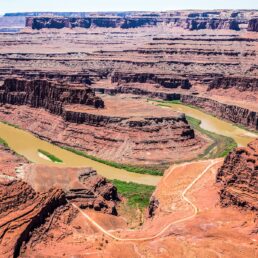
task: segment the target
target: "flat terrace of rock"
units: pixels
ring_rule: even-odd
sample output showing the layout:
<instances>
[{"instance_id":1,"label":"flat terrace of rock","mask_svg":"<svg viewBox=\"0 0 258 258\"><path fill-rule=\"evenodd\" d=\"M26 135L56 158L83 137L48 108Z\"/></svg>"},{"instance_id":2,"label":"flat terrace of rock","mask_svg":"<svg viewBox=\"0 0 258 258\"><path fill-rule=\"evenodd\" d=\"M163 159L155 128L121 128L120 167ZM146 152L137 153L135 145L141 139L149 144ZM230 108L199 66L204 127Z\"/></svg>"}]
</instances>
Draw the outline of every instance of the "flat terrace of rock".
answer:
<instances>
[{"instance_id":1,"label":"flat terrace of rock","mask_svg":"<svg viewBox=\"0 0 258 258\"><path fill-rule=\"evenodd\" d=\"M70 111L97 115L113 117L131 118L135 119L136 118L144 118L149 117L147 118L168 117L176 117L184 115L177 112L152 105L149 104L146 99L145 99L131 95L126 95L120 94L115 96L105 95L101 95L101 97L104 101L105 107L101 109L97 109L93 107L89 106L76 104L70 105L65 105L65 111Z\"/></svg>"}]
</instances>

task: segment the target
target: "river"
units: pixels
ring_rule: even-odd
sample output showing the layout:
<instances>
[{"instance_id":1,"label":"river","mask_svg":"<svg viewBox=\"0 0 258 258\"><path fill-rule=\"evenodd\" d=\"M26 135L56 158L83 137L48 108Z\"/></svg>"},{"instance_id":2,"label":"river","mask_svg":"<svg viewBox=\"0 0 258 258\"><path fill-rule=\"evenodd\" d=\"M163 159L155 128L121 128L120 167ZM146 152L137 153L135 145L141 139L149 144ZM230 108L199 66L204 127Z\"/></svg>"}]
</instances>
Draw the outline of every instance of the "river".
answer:
<instances>
[{"instance_id":1,"label":"river","mask_svg":"<svg viewBox=\"0 0 258 258\"><path fill-rule=\"evenodd\" d=\"M112 167L92 160L75 154L69 151L63 149L46 141L42 140L35 136L33 134L6 124L0 123L0 138L4 139L8 143L9 147L17 153L25 157L30 161L39 164L44 164L56 166L61 167L91 167L95 169L99 174L109 179L116 179L124 181L129 181L141 184L152 185L156 185L161 177L159 176L154 176L146 174L141 174L129 172L125 170ZM39 149L46 151L61 159L64 163L54 163L48 159L38 152Z\"/></svg>"},{"instance_id":2,"label":"river","mask_svg":"<svg viewBox=\"0 0 258 258\"><path fill-rule=\"evenodd\" d=\"M233 138L238 145L239 146L245 146L251 141L256 138L258 138L258 135L254 133L241 128L234 125L230 123L220 119L194 108L181 104L172 104L174 103L169 104L165 103L170 107L164 107L166 108L170 108L181 113L185 113L188 116L190 116L199 120L201 120L201 128L215 133L218 134Z\"/></svg>"},{"instance_id":3,"label":"river","mask_svg":"<svg viewBox=\"0 0 258 258\"><path fill-rule=\"evenodd\" d=\"M35 136L33 134L6 124L0 123L0 137L6 141L11 149L21 155L22 155L32 162L40 164L46 164L61 167L93 167L101 175L109 179L115 179L149 185L156 185L161 177L144 174L133 173L122 169L118 169L92 160L75 154L50 143L46 141L42 140ZM245 130L207 114L199 110L180 104L169 104L172 109L176 111L185 113L186 115L191 116L202 121L201 127L212 132L231 137L236 141L239 146L244 146L253 139L258 137L256 134ZM37 151L40 149L44 150L63 160L63 163L54 163L42 155Z\"/></svg>"}]
</instances>

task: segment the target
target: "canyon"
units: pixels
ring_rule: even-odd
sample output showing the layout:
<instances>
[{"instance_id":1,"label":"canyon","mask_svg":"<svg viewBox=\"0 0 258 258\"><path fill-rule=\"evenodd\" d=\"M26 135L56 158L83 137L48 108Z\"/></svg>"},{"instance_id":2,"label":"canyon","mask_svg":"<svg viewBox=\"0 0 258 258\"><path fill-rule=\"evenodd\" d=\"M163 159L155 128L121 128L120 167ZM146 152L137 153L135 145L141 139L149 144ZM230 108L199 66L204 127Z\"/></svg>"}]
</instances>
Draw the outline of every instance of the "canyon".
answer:
<instances>
[{"instance_id":1,"label":"canyon","mask_svg":"<svg viewBox=\"0 0 258 258\"><path fill-rule=\"evenodd\" d=\"M257 221L258 125L258 57L257 10L178 10L162 12L102 12L98 13L80 12L46 12L8 13L0 18L0 246L0 257L47 257L51 256L110 257L235 257L255 257L258 227ZM206 115L215 117L226 125L207 119ZM31 146L21 141L23 137L36 146ZM99 170L86 164L101 164ZM188 113L187 108L194 110L201 114ZM102 170L108 170L106 179ZM75 156L65 155L65 151Z\"/></svg>"},{"instance_id":2,"label":"canyon","mask_svg":"<svg viewBox=\"0 0 258 258\"><path fill-rule=\"evenodd\" d=\"M0 190L1 195L0 202L1 247L0 251L2 257L35 256L46 256L50 255L61 256L69 254L87 256L97 256L109 257L116 249L117 257L122 253L127 257L138 257L139 253L144 256L161 257L168 257L172 255L179 257L186 255L191 257L201 252L201 257L222 253L226 257L233 255L238 255L240 251L251 257L255 257L255 247L257 224L255 212L250 206L243 213L232 206L239 207L239 203L234 201L233 206L224 204L229 195L220 195L226 190L232 192L232 187L229 183L233 173L239 175L237 167L232 167L231 160L235 162L247 162L246 169L250 169L248 163L251 156L236 156L232 159L234 152L225 159L224 164L222 159L191 162L173 166L168 169L153 194L149 212L151 215L142 226L133 230L128 230L123 217L111 215L104 207L98 211L98 207L91 203L86 209L85 202L92 203L92 196L89 191L96 189L94 195L98 193L96 201L104 194L106 204L114 202L115 207L118 202L116 190L111 185L107 186L95 173L88 169L83 171L71 169L61 170L57 168L40 166L33 164L29 164L18 170L15 176L8 173L1 177ZM238 184L238 189L244 192L241 196L241 201L250 204L250 200L257 204L257 193L252 192L252 199L245 193L249 185ZM9 162L17 158L7 149L0 148L1 157L9 156ZM257 174L257 167L249 175L254 179ZM256 142L250 144L251 150L255 150ZM66 180L61 174L69 175ZM198 235L198 242L192 239ZM42 175L46 184L42 184ZM242 153L249 150L242 148ZM193 207L197 207L197 213ZM219 182L215 183L216 177ZM241 151L237 149L235 153Z\"/></svg>"}]
</instances>

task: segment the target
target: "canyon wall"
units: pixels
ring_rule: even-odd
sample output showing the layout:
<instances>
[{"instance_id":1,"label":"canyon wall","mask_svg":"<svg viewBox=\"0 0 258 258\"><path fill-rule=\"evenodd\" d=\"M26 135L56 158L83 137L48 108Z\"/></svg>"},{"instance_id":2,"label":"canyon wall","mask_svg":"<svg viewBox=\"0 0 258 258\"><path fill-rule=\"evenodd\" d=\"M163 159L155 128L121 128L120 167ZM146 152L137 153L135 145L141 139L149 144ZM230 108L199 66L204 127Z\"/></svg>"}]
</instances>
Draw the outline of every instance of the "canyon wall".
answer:
<instances>
[{"instance_id":1,"label":"canyon wall","mask_svg":"<svg viewBox=\"0 0 258 258\"><path fill-rule=\"evenodd\" d=\"M235 205L236 206L257 211L258 209L258 192L257 194L258 184L258 139L249 144L246 148L237 148L227 156L222 167L218 171L217 178L217 182L221 183L222 187L220 191L220 201L223 206Z\"/></svg>"},{"instance_id":2,"label":"canyon wall","mask_svg":"<svg viewBox=\"0 0 258 258\"><path fill-rule=\"evenodd\" d=\"M158 17L147 17L143 16L127 17L110 17L89 17L85 18L69 17L26 17L26 27L39 30L45 28L59 29L66 28L73 28L77 27L82 28L92 28L96 27L111 28L119 28L126 29L143 27L148 26L155 26L165 24L169 26L177 27L181 27L190 30L212 29L213 30L221 29L234 30L240 30L238 21L234 19L212 18L180 18Z\"/></svg>"},{"instance_id":3,"label":"canyon wall","mask_svg":"<svg viewBox=\"0 0 258 258\"><path fill-rule=\"evenodd\" d=\"M258 128L258 113L254 111L244 108L238 106L225 104L211 99L194 96L188 95L182 95L181 100L183 103L193 105L193 106L202 108L203 110L216 116L220 118L222 118L234 123L240 124L253 129L257 130Z\"/></svg>"},{"instance_id":4,"label":"canyon wall","mask_svg":"<svg viewBox=\"0 0 258 258\"><path fill-rule=\"evenodd\" d=\"M52 82L45 80L30 80L15 78L5 79L4 83L0 89L0 103L4 104L23 105L28 105L35 108L42 107L46 109L55 114L60 115L63 113L63 106L66 104L75 104L88 105L92 106L96 108L104 108L104 102L100 98L95 96L94 92L88 87L84 85L76 84L65 84Z\"/></svg>"},{"instance_id":5,"label":"canyon wall","mask_svg":"<svg viewBox=\"0 0 258 258\"><path fill-rule=\"evenodd\" d=\"M1 245L0 252L1 257L19 257L21 246L28 241L31 235L30 235L33 230L37 228L45 222L48 216L52 214L55 209L61 205L65 205L66 201L63 192L58 189L52 189L45 193L36 193L27 183L14 179L0 179L0 229L1 227L0 242Z\"/></svg>"},{"instance_id":6,"label":"canyon wall","mask_svg":"<svg viewBox=\"0 0 258 258\"><path fill-rule=\"evenodd\" d=\"M185 22L184 28L191 30L198 30L207 29L216 30L220 29L231 30L239 31L240 30L239 23L237 20L231 19L222 19L224 18L218 19L214 18L212 19L208 19L203 18L199 19L188 19L185 21L183 21L183 25Z\"/></svg>"},{"instance_id":7,"label":"canyon wall","mask_svg":"<svg viewBox=\"0 0 258 258\"><path fill-rule=\"evenodd\" d=\"M160 85L165 88L178 88L187 89L191 88L191 84L188 79L182 78L174 75L172 76L159 74L145 73L123 73L115 72L111 77L111 82L120 85L124 83L137 83L135 82L142 83L156 83Z\"/></svg>"},{"instance_id":8,"label":"canyon wall","mask_svg":"<svg viewBox=\"0 0 258 258\"><path fill-rule=\"evenodd\" d=\"M234 88L240 91L241 92L247 91L256 92L258 91L258 78L253 77L217 77L209 84L208 89L208 90L219 89L225 89Z\"/></svg>"},{"instance_id":9,"label":"canyon wall","mask_svg":"<svg viewBox=\"0 0 258 258\"><path fill-rule=\"evenodd\" d=\"M57 29L66 28L73 28L77 27L82 28L92 28L96 27L111 28L120 28L125 29L141 27L146 26L156 26L158 21L154 18L142 17L129 18L111 17L99 17L77 18L71 18L61 17L63 18L55 17L26 17L26 27L29 27L33 29L53 28Z\"/></svg>"},{"instance_id":10,"label":"canyon wall","mask_svg":"<svg viewBox=\"0 0 258 258\"><path fill-rule=\"evenodd\" d=\"M255 19L252 19L249 21L247 30L250 31L254 32L258 32L258 18L253 18Z\"/></svg>"},{"instance_id":11,"label":"canyon wall","mask_svg":"<svg viewBox=\"0 0 258 258\"><path fill-rule=\"evenodd\" d=\"M47 237L53 237L48 231L59 228L67 228L62 234L63 237L70 234L66 231L71 223L78 214L69 203L73 202L83 209L89 209L103 213L117 215L116 205L119 200L116 187L90 168L60 168L51 166L39 165L27 162L8 149L0 145L0 153L1 157L0 162L0 257L19 257L24 250L24 246L30 241L34 243L44 242Z\"/></svg>"}]
</instances>

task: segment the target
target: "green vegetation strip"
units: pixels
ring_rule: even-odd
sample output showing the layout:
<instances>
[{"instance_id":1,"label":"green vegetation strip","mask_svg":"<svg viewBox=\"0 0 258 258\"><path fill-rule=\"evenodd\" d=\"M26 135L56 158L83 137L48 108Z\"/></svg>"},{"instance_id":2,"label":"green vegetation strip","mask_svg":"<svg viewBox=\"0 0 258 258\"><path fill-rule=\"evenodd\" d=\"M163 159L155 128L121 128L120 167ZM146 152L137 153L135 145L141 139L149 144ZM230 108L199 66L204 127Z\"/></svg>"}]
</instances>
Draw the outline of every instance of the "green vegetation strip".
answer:
<instances>
[{"instance_id":1,"label":"green vegetation strip","mask_svg":"<svg viewBox=\"0 0 258 258\"><path fill-rule=\"evenodd\" d=\"M85 152L74 149L70 147L65 147L63 146L62 148L76 154L84 157L106 165L120 169L123 169L129 172L132 172L142 174L158 175L162 176L163 174L163 172L161 170L149 168L135 166L124 164L117 163L112 161L104 160L91 155L85 153Z\"/></svg>"},{"instance_id":2,"label":"green vegetation strip","mask_svg":"<svg viewBox=\"0 0 258 258\"><path fill-rule=\"evenodd\" d=\"M20 127L19 126L5 121L1 121L1 123L8 125L15 128L20 129Z\"/></svg>"},{"instance_id":3,"label":"green vegetation strip","mask_svg":"<svg viewBox=\"0 0 258 258\"><path fill-rule=\"evenodd\" d=\"M0 138L0 145L2 145L7 148L9 147L7 143L4 139Z\"/></svg>"},{"instance_id":4,"label":"green vegetation strip","mask_svg":"<svg viewBox=\"0 0 258 258\"><path fill-rule=\"evenodd\" d=\"M182 100L173 100L167 101L163 100L151 99L147 99L147 102L153 102L160 103L159 107L160 106L169 106L167 105L165 104L184 104L180 101Z\"/></svg>"},{"instance_id":5,"label":"green vegetation strip","mask_svg":"<svg viewBox=\"0 0 258 258\"><path fill-rule=\"evenodd\" d=\"M58 163L62 163L63 161L52 154L48 152L41 149L38 149L38 152L46 156L52 161Z\"/></svg>"},{"instance_id":6,"label":"green vegetation strip","mask_svg":"<svg viewBox=\"0 0 258 258\"><path fill-rule=\"evenodd\" d=\"M150 198L155 189L155 187L141 184L138 184L130 182L126 182L118 180L114 179L116 180L111 180L111 181L121 195L127 199L127 202L129 206L142 209L148 207Z\"/></svg>"},{"instance_id":7,"label":"green vegetation strip","mask_svg":"<svg viewBox=\"0 0 258 258\"><path fill-rule=\"evenodd\" d=\"M236 146L237 148L237 144L234 139L211 132L200 127L201 121L192 117L186 115L186 119L193 129L197 130L202 133L206 135L211 139L213 140L213 143L205 150L203 154L199 155L198 159L203 158L214 158L223 157L227 156L229 152L231 152Z\"/></svg>"}]
</instances>

